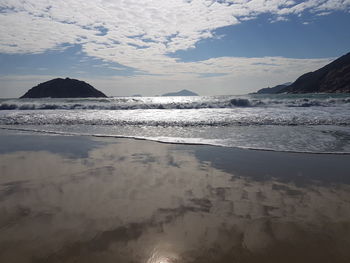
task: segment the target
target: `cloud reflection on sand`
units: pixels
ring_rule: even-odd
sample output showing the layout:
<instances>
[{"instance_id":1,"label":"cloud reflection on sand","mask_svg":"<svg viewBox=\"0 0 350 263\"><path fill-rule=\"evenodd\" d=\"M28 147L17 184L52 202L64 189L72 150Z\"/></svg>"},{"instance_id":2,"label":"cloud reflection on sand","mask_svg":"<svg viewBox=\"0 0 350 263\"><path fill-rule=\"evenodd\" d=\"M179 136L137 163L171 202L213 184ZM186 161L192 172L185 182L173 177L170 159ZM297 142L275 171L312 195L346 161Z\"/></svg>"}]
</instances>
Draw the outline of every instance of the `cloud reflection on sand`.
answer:
<instances>
[{"instance_id":1,"label":"cloud reflection on sand","mask_svg":"<svg viewBox=\"0 0 350 263\"><path fill-rule=\"evenodd\" d=\"M87 157L75 157L44 151L26 151L10 153L0 155L0 262L136 262L159 263L182 262L302 262L345 262L349 259L350 231L350 185L340 184L324 186L316 184L302 187L272 179L259 181L229 173L211 166L211 161L201 162L188 147L133 140L121 139L99 147L89 151Z\"/></svg>"}]
</instances>

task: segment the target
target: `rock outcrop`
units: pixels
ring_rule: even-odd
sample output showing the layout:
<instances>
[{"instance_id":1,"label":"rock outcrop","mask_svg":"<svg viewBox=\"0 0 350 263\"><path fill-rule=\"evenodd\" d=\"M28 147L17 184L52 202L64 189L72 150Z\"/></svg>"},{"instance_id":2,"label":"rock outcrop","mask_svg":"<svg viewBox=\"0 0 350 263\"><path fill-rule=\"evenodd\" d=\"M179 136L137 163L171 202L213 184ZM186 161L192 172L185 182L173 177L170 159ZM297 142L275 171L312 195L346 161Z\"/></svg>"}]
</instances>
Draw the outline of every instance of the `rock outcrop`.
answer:
<instances>
[{"instance_id":1,"label":"rock outcrop","mask_svg":"<svg viewBox=\"0 0 350 263\"><path fill-rule=\"evenodd\" d=\"M259 90L255 93L253 94L273 94L277 93L291 84L290 82L288 83L277 85L273 87L263 88Z\"/></svg>"}]
</instances>

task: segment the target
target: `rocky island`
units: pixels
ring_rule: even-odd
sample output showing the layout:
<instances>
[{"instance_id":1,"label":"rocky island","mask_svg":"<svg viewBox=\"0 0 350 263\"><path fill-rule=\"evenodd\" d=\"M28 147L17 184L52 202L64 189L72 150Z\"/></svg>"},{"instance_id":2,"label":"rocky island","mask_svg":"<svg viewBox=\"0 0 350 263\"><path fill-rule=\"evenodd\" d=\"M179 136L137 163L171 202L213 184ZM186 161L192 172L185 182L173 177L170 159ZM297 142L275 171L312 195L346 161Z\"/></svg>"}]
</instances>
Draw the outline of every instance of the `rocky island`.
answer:
<instances>
[{"instance_id":1,"label":"rocky island","mask_svg":"<svg viewBox=\"0 0 350 263\"><path fill-rule=\"evenodd\" d=\"M68 78L62 79L64 78L57 78L40 84L32 88L25 93L21 98L43 98L47 97L56 98L78 98L99 97L107 97L106 95L89 84L83 81Z\"/></svg>"}]
</instances>

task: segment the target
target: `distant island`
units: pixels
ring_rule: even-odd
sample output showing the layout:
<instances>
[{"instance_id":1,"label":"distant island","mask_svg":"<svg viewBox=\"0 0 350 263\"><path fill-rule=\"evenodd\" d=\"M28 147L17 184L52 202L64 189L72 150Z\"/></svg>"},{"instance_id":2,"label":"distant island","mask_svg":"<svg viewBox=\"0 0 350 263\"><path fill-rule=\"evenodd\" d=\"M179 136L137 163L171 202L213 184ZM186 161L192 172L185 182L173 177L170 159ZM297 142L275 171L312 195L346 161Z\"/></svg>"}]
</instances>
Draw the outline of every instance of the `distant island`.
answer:
<instances>
[{"instance_id":1,"label":"distant island","mask_svg":"<svg viewBox=\"0 0 350 263\"><path fill-rule=\"evenodd\" d=\"M183 90L176 92L168 93L161 95L164 96L199 96L198 94L188 90L184 89Z\"/></svg>"},{"instance_id":2,"label":"distant island","mask_svg":"<svg viewBox=\"0 0 350 263\"><path fill-rule=\"evenodd\" d=\"M323 67L313 72L307 73L299 77L296 81L291 84L281 88L276 87L268 89L262 89L257 92L259 94L291 93L350 93L350 52Z\"/></svg>"},{"instance_id":3,"label":"distant island","mask_svg":"<svg viewBox=\"0 0 350 263\"><path fill-rule=\"evenodd\" d=\"M43 98L47 97L56 98L76 98L99 97L107 97L106 95L89 84L83 81L68 78L62 79L64 78L57 78L40 84L34 87L29 90L22 96L19 98Z\"/></svg>"}]
</instances>

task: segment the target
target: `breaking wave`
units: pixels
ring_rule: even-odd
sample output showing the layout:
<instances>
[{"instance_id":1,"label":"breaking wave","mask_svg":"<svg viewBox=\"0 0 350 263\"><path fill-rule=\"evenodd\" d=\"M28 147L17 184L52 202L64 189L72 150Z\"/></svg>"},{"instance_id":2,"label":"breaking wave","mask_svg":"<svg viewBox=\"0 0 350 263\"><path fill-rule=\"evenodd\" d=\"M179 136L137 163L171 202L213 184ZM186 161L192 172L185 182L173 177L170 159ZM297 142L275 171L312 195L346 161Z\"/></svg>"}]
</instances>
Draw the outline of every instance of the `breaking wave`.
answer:
<instances>
[{"instance_id":1,"label":"breaking wave","mask_svg":"<svg viewBox=\"0 0 350 263\"><path fill-rule=\"evenodd\" d=\"M178 100L167 97L123 98L89 99L52 99L48 98L44 99L6 100L0 101L0 110L123 110L146 109L195 109L218 108L231 108L254 107L322 107L345 106L350 106L350 97L331 98L304 98L296 96L284 97L264 97L260 98L257 96L244 97L230 96L214 96L212 97L191 97L191 99L186 98Z\"/></svg>"},{"instance_id":2,"label":"breaking wave","mask_svg":"<svg viewBox=\"0 0 350 263\"><path fill-rule=\"evenodd\" d=\"M268 150L324 153L329 152L350 153L350 94L281 94L276 95L215 96L207 97L115 97L99 99L94 98L84 99L0 99L0 129L28 130L69 135L81 135L129 137L175 143L193 143Z\"/></svg>"},{"instance_id":3,"label":"breaking wave","mask_svg":"<svg viewBox=\"0 0 350 263\"><path fill-rule=\"evenodd\" d=\"M230 109L212 109L186 110L186 112L179 110L155 110L151 112L143 110L120 111L104 110L84 110L66 111L62 110L52 111L48 110L38 111L9 111L0 115L0 125L87 125L110 126L146 126L179 127L228 126L271 125L294 126L307 125L311 126L318 125L329 125L350 126L350 116L346 112L340 113L335 109L322 112L315 110L308 109L308 111L299 110L295 111L276 109L263 110L254 108L237 111Z\"/></svg>"}]
</instances>

